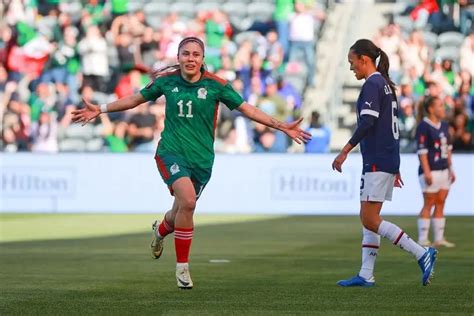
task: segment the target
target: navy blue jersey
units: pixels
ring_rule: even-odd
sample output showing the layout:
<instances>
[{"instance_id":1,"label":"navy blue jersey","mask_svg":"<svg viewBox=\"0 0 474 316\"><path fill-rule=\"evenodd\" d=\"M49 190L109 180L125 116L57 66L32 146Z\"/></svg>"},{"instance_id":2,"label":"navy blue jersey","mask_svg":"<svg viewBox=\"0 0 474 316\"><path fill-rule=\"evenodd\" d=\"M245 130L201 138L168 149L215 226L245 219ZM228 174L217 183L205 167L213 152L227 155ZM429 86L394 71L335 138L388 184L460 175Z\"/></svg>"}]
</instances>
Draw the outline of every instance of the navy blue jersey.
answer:
<instances>
[{"instance_id":1,"label":"navy blue jersey","mask_svg":"<svg viewBox=\"0 0 474 316\"><path fill-rule=\"evenodd\" d=\"M362 87L357 103L358 124L362 115L369 115L375 117L375 122L366 135L360 142L360 147L363 159L363 172L368 172L381 171L393 174L398 173L400 165L398 115L398 104L391 88L386 80L378 71L369 76Z\"/></svg>"},{"instance_id":2,"label":"navy blue jersey","mask_svg":"<svg viewBox=\"0 0 474 316\"><path fill-rule=\"evenodd\" d=\"M448 136L448 124L445 122L440 122L435 124L427 118L424 118L417 127L416 135L418 154L428 154L428 162L431 170L441 170L449 168L448 161L448 153L451 148L451 145ZM423 173L420 163L419 171L418 169L419 174Z\"/></svg>"}]
</instances>

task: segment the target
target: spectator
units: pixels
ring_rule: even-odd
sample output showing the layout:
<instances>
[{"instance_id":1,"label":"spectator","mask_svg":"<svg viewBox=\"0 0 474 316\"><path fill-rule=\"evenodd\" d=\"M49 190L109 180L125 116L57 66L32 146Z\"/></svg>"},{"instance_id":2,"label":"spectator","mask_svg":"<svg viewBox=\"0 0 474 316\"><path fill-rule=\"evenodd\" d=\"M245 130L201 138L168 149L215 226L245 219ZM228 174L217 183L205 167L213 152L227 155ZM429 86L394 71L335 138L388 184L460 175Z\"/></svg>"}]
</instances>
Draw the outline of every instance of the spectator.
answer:
<instances>
[{"instance_id":1,"label":"spectator","mask_svg":"<svg viewBox=\"0 0 474 316\"><path fill-rule=\"evenodd\" d=\"M284 62L288 61L289 51L289 45L290 23L290 17L294 12L294 0L276 0L276 8L274 14L274 20L277 27L278 39L282 47L284 56Z\"/></svg>"},{"instance_id":2,"label":"spectator","mask_svg":"<svg viewBox=\"0 0 474 316\"><path fill-rule=\"evenodd\" d=\"M105 90L105 78L109 73L107 53L107 44L105 40L102 36L98 27L96 26L92 26L87 30L86 37L81 40L78 45L78 49L82 59L84 79L83 85L87 85L101 91Z\"/></svg>"},{"instance_id":3,"label":"spectator","mask_svg":"<svg viewBox=\"0 0 474 316\"><path fill-rule=\"evenodd\" d=\"M104 125L103 134L106 150L110 152L117 153L122 153L128 151L128 146L126 138L127 134L128 124L123 121L119 121L116 123L111 122L107 113L101 117L103 125Z\"/></svg>"},{"instance_id":4,"label":"spectator","mask_svg":"<svg viewBox=\"0 0 474 316\"><path fill-rule=\"evenodd\" d=\"M291 115L291 111L288 107L285 100L278 93L278 89L277 82L273 78L269 77L266 82L265 94L257 99L256 106L261 110L271 116L272 116L281 121L286 122L292 119Z\"/></svg>"},{"instance_id":5,"label":"spectator","mask_svg":"<svg viewBox=\"0 0 474 316\"><path fill-rule=\"evenodd\" d=\"M401 112L399 118L399 124L400 146L400 152L405 153L412 153L416 151L416 142L415 137L417 122L414 109L414 101L410 98L403 98L400 102L400 106Z\"/></svg>"},{"instance_id":6,"label":"spectator","mask_svg":"<svg viewBox=\"0 0 474 316\"><path fill-rule=\"evenodd\" d=\"M331 134L329 128L323 125L319 122L320 114L316 111L312 111L310 125L307 130L312 136L312 139L305 144L305 153L328 153L329 149Z\"/></svg>"},{"instance_id":7,"label":"spectator","mask_svg":"<svg viewBox=\"0 0 474 316\"><path fill-rule=\"evenodd\" d=\"M278 34L275 30L271 30L266 34L266 39L267 47L265 55L267 56L269 67L272 71L282 72L281 66L283 66L284 56L284 52L282 44L278 40Z\"/></svg>"},{"instance_id":8,"label":"spectator","mask_svg":"<svg viewBox=\"0 0 474 316\"><path fill-rule=\"evenodd\" d=\"M308 78L307 76L308 85L315 87L315 34L315 18L311 13L304 2L300 1L296 1L295 6L295 13L291 16L290 23L290 34L289 32L290 46L289 59L292 61L300 60L300 57L304 59L305 66L308 71Z\"/></svg>"},{"instance_id":9,"label":"spectator","mask_svg":"<svg viewBox=\"0 0 474 316\"><path fill-rule=\"evenodd\" d=\"M33 143L32 133L34 128L35 150L54 147L48 138L56 125L69 130L71 111L82 105L81 98L103 102L121 95L129 94L143 86L149 78L144 75L144 69L156 69L175 62L177 45L183 36L192 34L207 40L208 63L219 75L229 81L246 99L263 100L280 111L282 117L291 117L302 108L302 92L305 87L298 86L298 91L290 84L281 79L275 95L275 83L266 86L267 77L283 73L289 56L288 41L289 21L294 12L294 0L278 0L275 16L277 23L253 23L258 26L249 38L238 45L233 37L240 29L230 25L227 15L220 10L197 12L194 18L188 19L175 12L153 22L141 8L132 12L128 10L128 1L85 0L81 2L62 2L57 0L31 1L11 0L2 16L3 23L0 28L0 97L2 104L0 113L4 150L31 150ZM248 152L254 139L253 128L246 119L237 115L222 112L217 128L227 152ZM130 128L127 123L131 120L130 113L114 113L110 115L113 136L121 139L126 125L127 142L129 129L132 133L140 129L136 124ZM314 10L313 0L298 0L304 7L304 13L311 17L315 29L322 16L321 11ZM152 127L153 141L158 140L163 124L163 119L157 106L152 106L149 113L155 117L156 124ZM271 150L287 151L288 143L277 133ZM124 151L123 144L116 147L109 142L107 146L114 147L113 151ZM146 147L132 141L130 149ZM313 49L316 38L312 31ZM270 134L263 137L267 140L272 138ZM264 131L257 131L259 137ZM152 22L153 28L146 21Z\"/></svg>"},{"instance_id":10,"label":"spectator","mask_svg":"<svg viewBox=\"0 0 474 316\"><path fill-rule=\"evenodd\" d=\"M154 141L154 131L156 128L157 121L155 116L149 112L149 104L145 103L135 108L138 111L130 117L128 128L127 132L130 140L129 144L131 151L142 152L154 152L156 148L156 144Z\"/></svg>"},{"instance_id":11,"label":"spectator","mask_svg":"<svg viewBox=\"0 0 474 316\"><path fill-rule=\"evenodd\" d=\"M467 114L463 113L457 113L452 122L452 130L451 128L453 139L453 151L469 151L473 149L473 145L472 132L469 130Z\"/></svg>"},{"instance_id":12,"label":"spectator","mask_svg":"<svg viewBox=\"0 0 474 316\"><path fill-rule=\"evenodd\" d=\"M470 32L474 32L474 2L471 0L459 0L460 10L460 22L459 20L460 27L460 31L465 35L466 35Z\"/></svg>"},{"instance_id":13,"label":"spectator","mask_svg":"<svg viewBox=\"0 0 474 316\"><path fill-rule=\"evenodd\" d=\"M40 114L38 121L33 122L31 130L32 146L31 150L34 152L50 153L54 153L58 152L58 124L56 114L55 112L50 112L47 110L43 110Z\"/></svg>"},{"instance_id":14,"label":"spectator","mask_svg":"<svg viewBox=\"0 0 474 316\"><path fill-rule=\"evenodd\" d=\"M255 143L254 152L259 153L283 153L287 151L287 145L284 138L280 136L279 132L275 132L265 127L261 129L259 128L257 134L256 132L257 138L256 136Z\"/></svg>"},{"instance_id":15,"label":"spectator","mask_svg":"<svg viewBox=\"0 0 474 316\"><path fill-rule=\"evenodd\" d=\"M460 66L462 70L466 70L470 73L471 77L474 77L474 61L473 63L474 57L474 31L468 36L467 36L463 42L460 52Z\"/></svg>"}]
</instances>

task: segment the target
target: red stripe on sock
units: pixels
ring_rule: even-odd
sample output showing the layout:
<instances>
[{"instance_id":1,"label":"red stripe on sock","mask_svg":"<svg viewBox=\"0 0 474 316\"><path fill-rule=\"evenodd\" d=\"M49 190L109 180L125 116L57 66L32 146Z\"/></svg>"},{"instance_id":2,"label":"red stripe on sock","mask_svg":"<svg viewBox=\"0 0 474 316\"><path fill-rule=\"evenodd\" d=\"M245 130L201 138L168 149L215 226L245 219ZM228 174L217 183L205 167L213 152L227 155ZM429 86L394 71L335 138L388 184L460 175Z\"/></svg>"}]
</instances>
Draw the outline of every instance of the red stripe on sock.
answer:
<instances>
[{"instance_id":1,"label":"red stripe on sock","mask_svg":"<svg viewBox=\"0 0 474 316\"><path fill-rule=\"evenodd\" d=\"M380 246L376 245L363 244L362 247L364 248L368 248L379 249L379 247Z\"/></svg>"},{"instance_id":2,"label":"red stripe on sock","mask_svg":"<svg viewBox=\"0 0 474 316\"><path fill-rule=\"evenodd\" d=\"M394 243L394 245L397 245L404 233L402 230L396 239Z\"/></svg>"},{"instance_id":3,"label":"red stripe on sock","mask_svg":"<svg viewBox=\"0 0 474 316\"><path fill-rule=\"evenodd\" d=\"M175 228L175 247L177 263L187 263L189 260L189 256L191 244L192 240L193 228Z\"/></svg>"}]
</instances>

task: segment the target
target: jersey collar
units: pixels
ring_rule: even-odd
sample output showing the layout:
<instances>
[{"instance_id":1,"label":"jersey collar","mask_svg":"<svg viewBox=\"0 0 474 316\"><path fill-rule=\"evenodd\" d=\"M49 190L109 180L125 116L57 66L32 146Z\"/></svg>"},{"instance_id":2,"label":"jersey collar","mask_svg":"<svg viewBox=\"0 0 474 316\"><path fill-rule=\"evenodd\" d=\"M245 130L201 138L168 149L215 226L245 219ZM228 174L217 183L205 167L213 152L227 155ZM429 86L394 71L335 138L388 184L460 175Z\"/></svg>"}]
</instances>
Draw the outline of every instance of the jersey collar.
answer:
<instances>
[{"instance_id":1,"label":"jersey collar","mask_svg":"<svg viewBox=\"0 0 474 316\"><path fill-rule=\"evenodd\" d=\"M431 126L436 129L440 129L441 125L441 121L436 124L433 122L427 117L426 116L423 120Z\"/></svg>"},{"instance_id":2,"label":"jersey collar","mask_svg":"<svg viewBox=\"0 0 474 316\"><path fill-rule=\"evenodd\" d=\"M374 72L365 79L367 80L371 77L378 74L379 75L381 75L381 73L377 71Z\"/></svg>"}]
</instances>

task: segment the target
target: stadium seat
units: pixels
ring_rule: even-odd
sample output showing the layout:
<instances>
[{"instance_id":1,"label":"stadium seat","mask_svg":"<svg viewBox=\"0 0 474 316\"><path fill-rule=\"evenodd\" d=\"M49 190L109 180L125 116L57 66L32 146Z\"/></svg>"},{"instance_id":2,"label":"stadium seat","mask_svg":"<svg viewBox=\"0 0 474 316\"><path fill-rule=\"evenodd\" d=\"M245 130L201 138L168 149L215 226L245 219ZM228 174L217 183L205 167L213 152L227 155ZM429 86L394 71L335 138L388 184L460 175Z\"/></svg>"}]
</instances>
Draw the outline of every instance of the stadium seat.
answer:
<instances>
[{"instance_id":1,"label":"stadium seat","mask_svg":"<svg viewBox=\"0 0 474 316\"><path fill-rule=\"evenodd\" d=\"M145 4L141 1L133 0L135 1L130 1L127 6L128 13L129 12L134 12L140 9L143 9L144 5Z\"/></svg>"},{"instance_id":2,"label":"stadium seat","mask_svg":"<svg viewBox=\"0 0 474 316\"><path fill-rule=\"evenodd\" d=\"M195 7L196 12L209 11L213 11L219 9L220 9L221 4L217 2L204 2L197 4Z\"/></svg>"},{"instance_id":3,"label":"stadium seat","mask_svg":"<svg viewBox=\"0 0 474 316\"><path fill-rule=\"evenodd\" d=\"M438 35L435 33L427 31L426 31L424 32L423 33L423 37L425 44L429 47L434 49L437 47L438 41Z\"/></svg>"},{"instance_id":4,"label":"stadium seat","mask_svg":"<svg viewBox=\"0 0 474 316\"><path fill-rule=\"evenodd\" d=\"M163 16L169 13L169 6L162 4L164 3L159 3L149 2L151 3L146 3L143 9L146 16Z\"/></svg>"},{"instance_id":5,"label":"stadium seat","mask_svg":"<svg viewBox=\"0 0 474 316\"><path fill-rule=\"evenodd\" d=\"M228 2L222 5L222 10L226 13L232 18L246 17L247 13L247 5L241 2L237 2L233 1L232 2Z\"/></svg>"},{"instance_id":6,"label":"stadium seat","mask_svg":"<svg viewBox=\"0 0 474 316\"><path fill-rule=\"evenodd\" d=\"M102 151L104 143L102 138L101 137L97 137L90 140L86 143L86 150L90 152L95 152Z\"/></svg>"},{"instance_id":7,"label":"stadium seat","mask_svg":"<svg viewBox=\"0 0 474 316\"><path fill-rule=\"evenodd\" d=\"M193 3L177 2L178 3L173 3L170 8L170 11L173 12L177 13L182 16L184 17L193 18L197 12Z\"/></svg>"},{"instance_id":8,"label":"stadium seat","mask_svg":"<svg viewBox=\"0 0 474 316\"><path fill-rule=\"evenodd\" d=\"M447 32L440 34L438 37L438 44L440 48L450 46L459 48L462 44L465 38L463 34L456 32Z\"/></svg>"},{"instance_id":9,"label":"stadium seat","mask_svg":"<svg viewBox=\"0 0 474 316\"><path fill-rule=\"evenodd\" d=\"M260 21L265 22L271 20L275 9L275 5L271 3L261 2L256 2L248 5L247 12L248 16L254 20L256 21Z\"/></svg>"},{"instance_id":10,"label":"stadium seat","mask_svg":"<svg viewBox=\"0 0 474 316\"><path fill-rule=\"evenodd\" d=\"M93 126L89 124L84 126L82 126L79 124L74 124L69 126L68 126L65 133L65 137L71 139L80 139L87 140L92 138L94 133L94 128Z\"/></svg>"},{"instance_id":11,"label":"stadium seat","mask_svg":"<svg viewBox=\"0 0 474 316\"><path fill-rule=\"evenodd\" d=\"M452 46L444 46L446 47L441 47L435 51L434 58L435 59L441 59L441 60L445 59L449 59L457 63L459 62L460 54L459 48Z\"/></svg>"},{"instance_id":12,"label":"stadium seat","mask_svg":"<svg viewBox=\"0 0 474 316\"><path fill-rule=\"evenodd\" d=\"M250 18L245 18L231 15L229 18L230 21L233 26L240 32L246 31L247 30L252 26L253 22L254 21Z\"/></svg>"},{"instance_id":13,"label":"stadium seat","mask_svg":"<svg viewBox=\"0 0 474 316\"><path fill-rule=\"evenodd\" d=\"M262 35L259 32L255 31L245 31L238 34L234 37L234 41L238 44L236 45L241 45L243 42L248 40L252 42L260 36Z\"/></svg>"},{"instance_id":14,"label":"stadium seat","mask_svg":"<svg viewBox=\"0 0 474 316\"><path fill-rule=\"evenodd\" d=\"M408 34L413 31L414 25L414 23L409 16L395 16L394 20L395 24L398 24L403 33Z\"/></svg>"},{"instance_id":15,"label":"stadium seat","mask_svg":"<svg viewBox=\"0 0 474 316\"><path fill-rule=\"evenodd\" d=\"M86 147L86 141L79 139L71 138L73 139L65 139L59 142L59 150L62 152L80 152L85 151Z\"/></svg>"}]
</instances>

